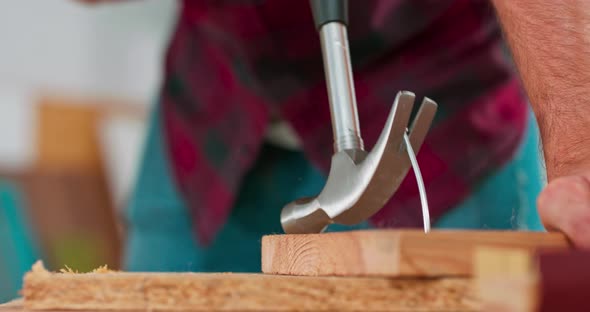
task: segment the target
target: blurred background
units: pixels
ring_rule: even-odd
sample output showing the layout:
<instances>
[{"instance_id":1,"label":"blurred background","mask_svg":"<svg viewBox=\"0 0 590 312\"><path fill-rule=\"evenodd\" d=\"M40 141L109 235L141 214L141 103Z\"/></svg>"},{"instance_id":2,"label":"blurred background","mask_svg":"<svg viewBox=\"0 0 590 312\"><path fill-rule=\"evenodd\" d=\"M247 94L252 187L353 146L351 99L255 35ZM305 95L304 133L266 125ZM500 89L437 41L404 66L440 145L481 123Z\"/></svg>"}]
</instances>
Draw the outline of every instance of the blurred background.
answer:
<instances>
[{"instance_id":1,"label":"blurred background","mask_svg":"<svg viewBox=\"0 0 590 312\"><path fill-rule=\"evenodd\" d=\"M177 8L175 0L153 0L133 1L111 6L85 6L70 0L2 0L0 7L0 303L14 298L21 285L22 274L39 258L51 269L58 269L66 265L76 270L86 271L103 264L118 269L125 227L120 216L130 192L138 165L148 113L159 86L163 55L175 18Z\"/></svg>"}]
</instances>

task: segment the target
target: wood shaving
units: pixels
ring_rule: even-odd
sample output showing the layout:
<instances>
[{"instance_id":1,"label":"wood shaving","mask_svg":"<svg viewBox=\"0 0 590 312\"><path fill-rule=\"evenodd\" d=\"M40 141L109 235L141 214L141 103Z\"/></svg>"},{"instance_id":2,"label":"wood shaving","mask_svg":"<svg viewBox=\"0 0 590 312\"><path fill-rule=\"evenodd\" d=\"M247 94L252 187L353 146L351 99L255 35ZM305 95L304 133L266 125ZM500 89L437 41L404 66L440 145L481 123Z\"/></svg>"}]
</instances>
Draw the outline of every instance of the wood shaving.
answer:
<instances>
[{"instance_id":1,"label":"wood shaving","mask_svg":"<svg viewBox=\"0 0 590 312\"><path fill-rule=\"evenodd\" d=\"M60 271L58 272L63 273L77 274L80 272L72 270L71 268L66 265L65 264L65 268L60 269Z\"/></svg>"},{"instance_id":2,"label":"wood shaving","mask_svg":"<svg viewBox=\"0 0 590 312\"><path fill-rule=\"evenodd\" d=\"M112 273L116 271L114 271L109 269L107 264L104 265L97 268L90 272L93 273Z\"/></svg>"},{"instance_id":3,"label":"wood shaving","mask_svg":"<svg viewBox=\"0 0 590 312\"><path fill-rule=\"evenodd\" d=\"M52 273L46 269L42 261L39 260L33 264L31 271L32 273L49 276ZM109 269L107 264L98 267L87 273L101 274L108 273L115 273L116 271ZM78 271L79 270L74 270L65 264L65 267L59 270L59 273L66 274L85 274Z\"/></svg>"}]
</instances>

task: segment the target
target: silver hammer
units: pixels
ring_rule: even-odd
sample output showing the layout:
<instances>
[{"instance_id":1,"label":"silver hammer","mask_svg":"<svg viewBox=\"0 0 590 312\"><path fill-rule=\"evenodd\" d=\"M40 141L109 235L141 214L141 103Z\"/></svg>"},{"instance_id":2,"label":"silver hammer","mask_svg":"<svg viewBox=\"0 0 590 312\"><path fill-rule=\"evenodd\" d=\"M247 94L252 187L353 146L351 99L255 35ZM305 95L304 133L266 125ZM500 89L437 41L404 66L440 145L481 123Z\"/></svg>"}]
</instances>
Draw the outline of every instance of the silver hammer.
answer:
<instances>
[{"instance_id":1,"label":"silver hammer","mask_svg":"<svg viewBox=\"0 0 590 312\"><path fill-rule=\"evenodd\" d=\"M335 152L332 157L329 175L322 191L315 197L299 199L286 205L281 212L281 222L285 233L320 233L330 224L354 225L363 222L380 210L396 191L412 165L406 143L410 144L413 151L419 150L434 118L438 105L428 98L424 99L409 129L408 124L415 100L415 95L408 91L402 91L397 94L384 127L373 149L367 153L364 148L360 132L347 33L348 15L348 0L310 0L315 23L320 35L331 116Z\"/></svg>"}]
</instances>

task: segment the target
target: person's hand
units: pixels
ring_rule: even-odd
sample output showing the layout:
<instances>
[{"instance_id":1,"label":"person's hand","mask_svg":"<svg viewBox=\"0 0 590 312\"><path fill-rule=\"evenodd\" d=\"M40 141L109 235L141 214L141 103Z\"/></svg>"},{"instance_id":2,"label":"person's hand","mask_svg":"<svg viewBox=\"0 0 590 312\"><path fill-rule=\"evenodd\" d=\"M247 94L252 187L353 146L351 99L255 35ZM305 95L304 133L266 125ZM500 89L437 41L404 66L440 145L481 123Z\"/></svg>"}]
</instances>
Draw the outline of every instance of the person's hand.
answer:
<instances>
[{"instance_id":1,"label":"person's hand","mask_svg":"<svg viewBox=\"0 0 590 312\"><path fill-rule=\"evenodd\" d=\"M566 234L576 247L586 249L590 249L590 171L578 174L560 177L550 182L540 195L538 199L538 211L543 222L548 230L559 230Z\"/></svg>"}]
</instances>

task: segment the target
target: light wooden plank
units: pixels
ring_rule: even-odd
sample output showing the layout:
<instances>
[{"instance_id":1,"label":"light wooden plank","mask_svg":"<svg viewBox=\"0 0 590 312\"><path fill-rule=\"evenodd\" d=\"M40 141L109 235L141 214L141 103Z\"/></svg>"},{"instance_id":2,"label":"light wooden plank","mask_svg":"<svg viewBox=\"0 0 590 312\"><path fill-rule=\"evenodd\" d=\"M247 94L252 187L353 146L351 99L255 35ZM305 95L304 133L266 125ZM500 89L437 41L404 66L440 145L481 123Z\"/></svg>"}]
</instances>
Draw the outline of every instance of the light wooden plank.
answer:
<instances>
[{"instance_id":1,"label":"light wooden plank","mask_svg":"<svg viewBox=\"0 0 590 312\"><path fill-rule=\"evenodd\" d=\"M535 253L520 249L485 247L477 249L474 255L475 278L477 291L482 304L482 312L492 312L496 311L515 312L532 312L538 310L538 291L540 278L536 269Z\"/></svg>"},{"instance_id":2,"label":"light wooden plank","mask_svg":"<svg viewBox=\"0 0 590 312\"><path fill-rule=\"evenodd\" d=\"M264 236L262 240L262 272L270 274L299 275L310 276L471 276L473 272L472 257L474 248L480 246L521 248L526 250L549 249L569 249L569 242L562 234L541 232L489 231L433 231L427 234L413 230L375 230L317 234L283 235Z\"/></svg>"},{"instance_id":3,"label":"light wooden plank","mask_svg":"<svg viewBox=\"0 0 590 312\"><path fill-rule=\"evenodd\" d=\"M210 274L186 273L104 273L72 274L50 273L38 267L25 276L23 293L27 310L38 309L91 311L103 310L122 311L146 310L237 311L476 311L479 304L474 296L471 279L463 278L398 279L380 278L307 277L220 273ZM5 312L26 311L12 306L0 311Z\"/></svg>"}]
</instances>

